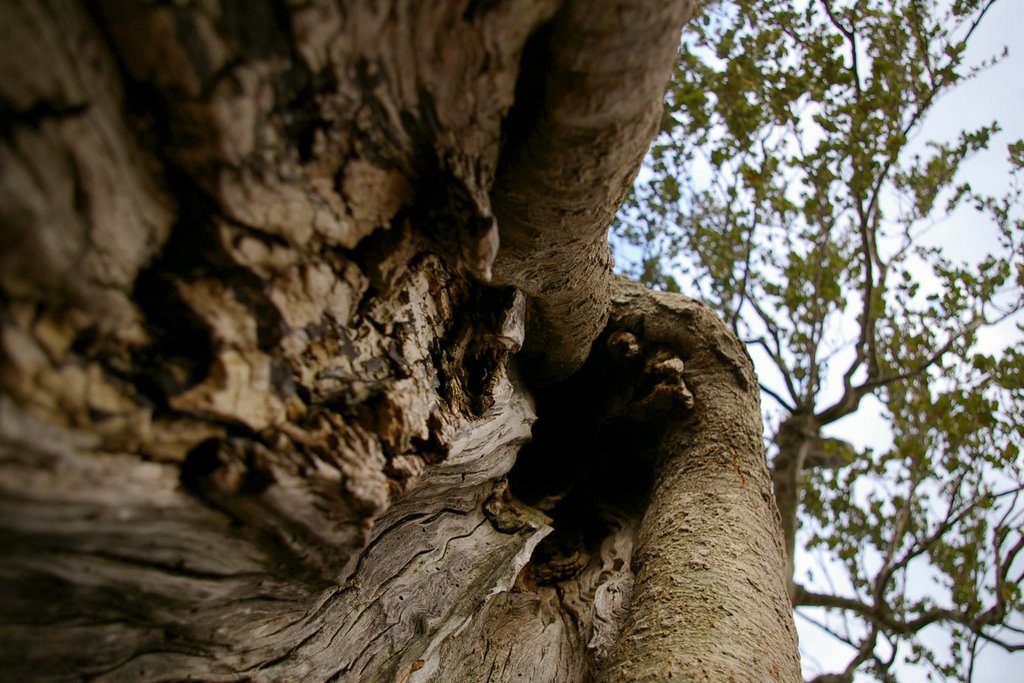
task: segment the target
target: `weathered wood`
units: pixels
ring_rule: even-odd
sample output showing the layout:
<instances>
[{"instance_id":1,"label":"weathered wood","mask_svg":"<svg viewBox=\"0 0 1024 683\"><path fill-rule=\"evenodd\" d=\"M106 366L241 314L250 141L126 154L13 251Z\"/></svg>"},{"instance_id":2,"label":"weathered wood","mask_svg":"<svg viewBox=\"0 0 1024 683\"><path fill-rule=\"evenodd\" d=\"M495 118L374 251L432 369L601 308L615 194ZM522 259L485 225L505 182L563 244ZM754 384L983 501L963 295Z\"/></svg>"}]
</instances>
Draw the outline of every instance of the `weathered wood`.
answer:
<instances>
[{"instance_id":1,"label":"weathered wood","mask_svg":"<svg viewBox=\"0 0 1024 683\"><path fill-rule=\"evenodd\" d=\"M649 453L688 405L681 364L662 339L643 357L606 326L610 283L604 233L650 137L687 2L514 0L495 2L139 2L0 2L0 580L0 678L42 680L586 680L611 662L637 605L648 605L644 569L634 589L634 564L659 539L644 511L677 484L655 485L649 456L623 467L623 452ZM773 591L774 545L766 544L752 564ZM770 540L773 520L751 517Z\"/></svg>"},{"instance_id":2,"label":"weathered wood","mask_svg":"<svg viewBox=\"0 0 1024 683\"><path fill-rule=\"evenodd\" d=\"M398 497L391 509L376 522L361 553L352 556L347 573L330 581L283 562L277 536L254 539L251 527L239 533L236 521L253 522L209 509L179 487L177 469L168 464L140 462L132 456L80 452L83 437L34 423L5 400L2 414L4 434L2 483L4 620L2 627L5 678L42 680L100 676L106 680L147 680L187 675L206 680L233 680L241 674L264 680L392 679L420 657L426 657L495 596L508 589L548 527L541 523L526 525L513 534L496 531L480 509L492 481L511 467L519 446L528 438L532 412L522 393L506 381L494 410L454 439L450 460L433 467L410 494Z\"/></svg>"},{"instance_id":3,"label":"weathered wood","mask_svg":"<svg viewBox=\"0 0 1024 683\"><path fill-rule=\"evenodd\" d=\"M170 4L3 3L3 238L3 420L0 477L4 585L2 662L5 675L47 680L97 675L111 680L192 676L213 680L248 676L265 680L396 678L514 579L547 529L542 514L512 534L496 531L481 505L528 437L534 413L524 388L508 374L508 360L524 341L525 300L513 290L485 289L467 275L482 275L473 246L488 237L473 226L489 213L486 190L497 164L502 120L513 101L520 52L530 33L554 12L553 2L509 3L474 9L457 3L395 3L392 8L312 2L281 17L272 3Z\"/></svg>"}]
</instances>

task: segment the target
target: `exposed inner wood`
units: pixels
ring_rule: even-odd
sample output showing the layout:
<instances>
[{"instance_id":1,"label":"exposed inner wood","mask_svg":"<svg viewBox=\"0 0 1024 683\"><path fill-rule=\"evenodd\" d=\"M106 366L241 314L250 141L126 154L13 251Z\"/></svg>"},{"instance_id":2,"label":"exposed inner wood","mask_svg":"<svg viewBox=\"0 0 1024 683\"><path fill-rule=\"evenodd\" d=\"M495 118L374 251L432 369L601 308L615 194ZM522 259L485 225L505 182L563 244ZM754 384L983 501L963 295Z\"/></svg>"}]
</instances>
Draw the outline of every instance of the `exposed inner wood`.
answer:
<instances>
[{"instance_id":1,"label":"exposed inner wood","mask_svg":"<svg viewBox=\"0 0 1024 683\"><path fill-rule=\"evenodd\" d=\"M239 2L155 3L44 0L0 5L0 387L0 672L14 680L586 680L611 661L634 607L634 563L659 475L661 437L700 408L700 380L694 385L680 347L608 312L616 306L605 237L608 223L650 140L688 2ZM744 460L752 491L766 474ZM742 499L739 509L761 515L763 501ZM780 680L796 676L784 652ZM777 522L752 516L769 537ZM770 581L775 547L765 551Z\"/></svg>"}]
</instances>

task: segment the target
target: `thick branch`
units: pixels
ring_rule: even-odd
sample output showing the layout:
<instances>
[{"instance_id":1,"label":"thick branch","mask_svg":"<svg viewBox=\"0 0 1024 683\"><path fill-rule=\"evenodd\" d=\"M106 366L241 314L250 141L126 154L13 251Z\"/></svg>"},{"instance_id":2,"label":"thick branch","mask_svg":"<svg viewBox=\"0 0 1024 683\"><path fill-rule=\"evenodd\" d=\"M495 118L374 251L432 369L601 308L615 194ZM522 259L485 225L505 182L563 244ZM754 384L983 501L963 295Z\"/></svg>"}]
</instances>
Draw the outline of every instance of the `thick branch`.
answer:
<instances>
[{"instance_id":1,"label":"thick branch","mask_svg":"<svg viewBox=\"0 0 1024 683\"><path fill-rule=\"evenodd\" d=\"M636 174L660 120L663 92L674 62L680 28L693 9L690 0L636 0L615 3L574 0L561 9L543 43L532 47L540 54L527 54L523 79L543 79L533 101L517 103L508 124L511 134L500 162L492 200L502 242L494 268L496 282L518 286L531 298L531 315L525 352L534 357L536 376L549 380L565 377L580 367L607 319L611 264L606 232L618 206ZM534 62L544 73L529 73Z\"/></svg>"},{"instance_id":2,"label":"thick branch","mask_svg":"<svg viewBox=\"0 0 1024 683\"><path fill-rule=\"evenodd\" d=\"M696 402L694 413L670 417L657 447L657 477L634 554L636 580L633 605L621 637L603 670L603 680L666 680L666 669L686 681L746 680L754 672L771 672L764 677L782 681L799 681L799 664L794 653L795 629L786 590L783 554L764 456L757 384L746 350L708 306L673 295L649 292L634 283L618 282L612 304L612 326L642 334L650 341L668 345L687 360L685 378Z\"/></svg>"}]
</instances>

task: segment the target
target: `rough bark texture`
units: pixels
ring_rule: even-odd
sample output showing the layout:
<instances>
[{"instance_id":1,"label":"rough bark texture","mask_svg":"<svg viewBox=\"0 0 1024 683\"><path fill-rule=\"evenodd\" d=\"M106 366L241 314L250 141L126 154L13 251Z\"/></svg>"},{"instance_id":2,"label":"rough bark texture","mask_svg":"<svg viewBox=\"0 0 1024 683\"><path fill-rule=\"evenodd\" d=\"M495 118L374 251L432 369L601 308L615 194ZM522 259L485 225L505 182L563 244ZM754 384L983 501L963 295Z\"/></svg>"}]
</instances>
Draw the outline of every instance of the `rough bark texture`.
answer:
<instances>
[{"instance_id":1,"label":"rough bark texture","mask_svg":"<svg viewBox=\"0 0 1024 683\"><path fill-rule=\"evenodd\" d=\"M757 380L746 350L708 306L680 297L647 291L633 283L619 282L612 301L612 326L643 335L648 344L663 344L685 362L685 384L692 392L693 409L689 414L669 413L654 448L654 484L633 557L636 580L632 607L621 636L604 671L603 680L662 680L666 669L690 681L797 680L796 634L786 593L784 554L779 535L779 514L774 503L764 455Z\"/></svg>"},{"instance_id":2,"label":"rough bark texture","mask_svg":"<svg viewBox=\"0 0 1024 683\"><path fill-rule=\"evenodd\" d=\"M684 376L680 355L735 344L695 326L682 347L656 328L693 322L666 311L637 323L622 303L605 330L611 284L603 234L649 140L687 2L238 2L157 3L48 1L0 3L0 387L0 674L11 680L586 680L599 674L660 675L691 670L636 634L659 598L655 585L685 570L688 535L662 525L664 500L694 486L719 502L704 534L758 527L760 536L737 556L716 550L708 565L731 567L737 585L693 577L695 588L738 591L723 607L778 603L776 521L764 515L756 394L708 384L735 381L750 369ZM733 661L754 663L768 640L781 652L779 671L752 667L740 679L793 680L790 615L763 613L764 620L722 620L706 597L668 609L708 616L740 651ZM718 416L742 420L736 462L707 456L696 480L680 481L672 464L725 437ZM674 637L704 652L707 629L687 626ZM737 466L751 487L725 494ZM709 421L689 417L692 398ZM622 467L637 442L637 462Z\"/></svg>"}]
</instances>

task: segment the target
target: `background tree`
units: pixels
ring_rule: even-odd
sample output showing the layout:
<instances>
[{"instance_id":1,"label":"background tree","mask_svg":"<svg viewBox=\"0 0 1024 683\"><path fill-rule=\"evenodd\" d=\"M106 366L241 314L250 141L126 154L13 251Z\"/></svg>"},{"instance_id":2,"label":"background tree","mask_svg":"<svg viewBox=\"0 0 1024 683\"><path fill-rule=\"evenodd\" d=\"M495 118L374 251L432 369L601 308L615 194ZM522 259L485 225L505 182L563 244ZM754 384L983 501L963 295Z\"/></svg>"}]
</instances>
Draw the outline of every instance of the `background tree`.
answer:
<instances>
[{"instance_id":1,"label":"background tree","mask_svg":"<svg viewBox=\"0 0 1024 683\"><path fill-rule=\"evenodd\" d=\"M1016 651L1024 648L1020 580L1024 576L1021 444L1024 439L1024 359L1016 342L988 355L978 350L979 332L1013 317L1024 305L1024 227L1021 216L1022 142L1007 146L1013 173L1005 196L987 197L957 178L962 162L991 144L998 123L962 131L956 139L916 145L915 136L942 95L997 61L965 64L965 48L994 1L879 0L789 2L739 0L709 5L684 40L658 139L616 227L632 276L659 288L696 292L715 306L754 352L775 428L771 471L791 559L800 545L822 560L820 568L789 564L791 596L797 608L826 608L806 615L852 650L845 669L816 677L820 681L851 681L857 671L894 681L900 663L918 664L948 680L970 680L979 648L992 644ZM861 450L825 435L830 426L867 408L866 398L877 398L893 443ZM972 263L961 262L927 241L929 229L962 205L975 212L958 239L986 242L991 253ZM934 646L936 629L947 635Z\"/></svg>"}]
</instances>

